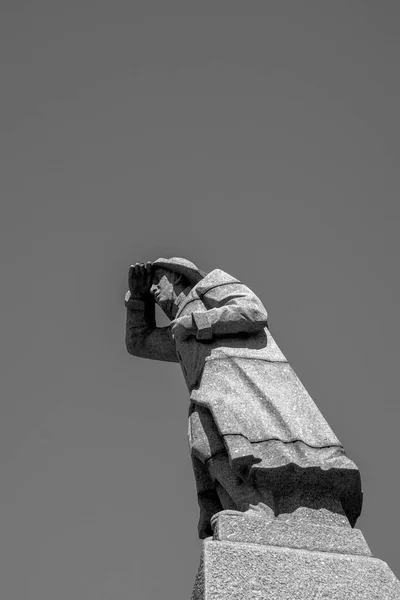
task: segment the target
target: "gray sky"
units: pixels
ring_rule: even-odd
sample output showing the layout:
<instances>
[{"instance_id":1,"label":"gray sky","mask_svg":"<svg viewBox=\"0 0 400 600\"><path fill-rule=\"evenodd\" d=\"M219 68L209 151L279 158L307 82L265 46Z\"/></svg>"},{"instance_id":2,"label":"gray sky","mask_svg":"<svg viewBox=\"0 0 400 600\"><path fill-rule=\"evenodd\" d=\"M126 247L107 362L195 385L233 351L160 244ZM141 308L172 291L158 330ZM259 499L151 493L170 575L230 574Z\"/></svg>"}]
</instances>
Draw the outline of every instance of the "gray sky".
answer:
<instances>
[{"instance_id":1,"label":"gray sky","mask_svg":"<svg viewBox=\"0 0 400 600\"><path fill-rule=\"evenodd\" d=\"M9 600L71 600L189 599L200 553L195 489L186 440L188 397L179 366L135 359L125 351L123 298L129 263L163 256L184 255L206 271L218 267L241 279L258 294L269 310L271 329L286 356L362 473L365 501L359 524L375 557L385 560L400 577L398 444L399 300L399 6L395 1L183 2L4 0L0 17L1 75L1 322L3 375L0 408L0 578L2 595Z\"/></svg>"}]
</instances>

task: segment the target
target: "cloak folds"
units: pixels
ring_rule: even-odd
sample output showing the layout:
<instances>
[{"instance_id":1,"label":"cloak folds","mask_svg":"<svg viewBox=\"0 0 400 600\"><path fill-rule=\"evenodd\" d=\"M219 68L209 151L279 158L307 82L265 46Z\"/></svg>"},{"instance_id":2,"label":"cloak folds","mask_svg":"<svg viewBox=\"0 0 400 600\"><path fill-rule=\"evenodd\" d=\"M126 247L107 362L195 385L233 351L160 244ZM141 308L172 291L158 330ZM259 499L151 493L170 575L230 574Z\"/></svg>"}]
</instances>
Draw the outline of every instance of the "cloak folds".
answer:
<instances>
[{"instance_id":1,"label":"cloak folds","mask_svg":"<svg viewBox=\"0 0 400 600\"><path fill-rule=\"evenodd\" d=\"M199 389L192 391L189 415L189 441L198 491L198 496L203 522L199 527L205 527L211 507L214 512L218 501L214 483L204 471L208 471L207 462L222 451L228 455L229 463L236 476L243 480L252 480L257 486L270 488L275 495L288 494L300 485L324 487L339 497L350 522L353 526L361 511L362 497L360 476L357 467L346 455L339 441L288 363L251 360L234 357L230 358L206 361Z\"/></svg>"}]
</instances>

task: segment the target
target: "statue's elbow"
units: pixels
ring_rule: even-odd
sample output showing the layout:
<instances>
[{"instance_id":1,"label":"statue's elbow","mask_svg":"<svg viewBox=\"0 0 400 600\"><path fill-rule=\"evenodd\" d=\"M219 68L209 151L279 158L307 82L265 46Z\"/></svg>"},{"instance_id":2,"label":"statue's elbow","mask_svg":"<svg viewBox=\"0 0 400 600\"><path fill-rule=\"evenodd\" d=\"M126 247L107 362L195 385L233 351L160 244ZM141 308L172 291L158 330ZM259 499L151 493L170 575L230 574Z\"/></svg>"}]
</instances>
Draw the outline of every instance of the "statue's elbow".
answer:
<instances>
[{"instance_id":1,"label":"statue's elbow","mask_svg":"<svg viewBox=\"0 0 400 600\"><path fill-rule=\"evenodd\" d=\"M144 357L144 355L142 345L139 340L135 338L130 335L126 335L125 342L126 348L128 353L133 356L140 357Z\"/></svg>"},{"instance_id":2,"label":"statue's elbow","mask_svg":"<svg viewBox=\"0 0 400 600\"><path fill-rule=\"evenodd\" d=\"M126 339L125 342L126 349L129 354L134 356L136 355L136 351L135 346L131 341Z\"/></svg>"}]
</instances>

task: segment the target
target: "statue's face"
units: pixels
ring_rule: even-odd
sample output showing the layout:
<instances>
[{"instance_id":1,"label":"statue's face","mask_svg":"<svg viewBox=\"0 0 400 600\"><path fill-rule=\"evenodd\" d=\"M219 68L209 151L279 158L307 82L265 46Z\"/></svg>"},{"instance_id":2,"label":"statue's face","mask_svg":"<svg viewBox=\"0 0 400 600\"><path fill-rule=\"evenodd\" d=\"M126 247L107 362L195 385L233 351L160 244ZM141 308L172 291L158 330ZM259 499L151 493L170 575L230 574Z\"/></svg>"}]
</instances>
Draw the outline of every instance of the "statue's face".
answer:
<instances>
[{"instance_id":1,"label":"statue's face","mask_svg":"<svg viewBox=\"0 0 400 600\"><path fill-rule=\"evenodd\" d=\"M156 268L153 274L152 285L149 292L154 296L156 302L160 307L168 316L172 316L171 312L174 303L177 297L175 290L176 283L179 279L179 275L171 271L161 268Z\"/></svg>"}]
</instances>

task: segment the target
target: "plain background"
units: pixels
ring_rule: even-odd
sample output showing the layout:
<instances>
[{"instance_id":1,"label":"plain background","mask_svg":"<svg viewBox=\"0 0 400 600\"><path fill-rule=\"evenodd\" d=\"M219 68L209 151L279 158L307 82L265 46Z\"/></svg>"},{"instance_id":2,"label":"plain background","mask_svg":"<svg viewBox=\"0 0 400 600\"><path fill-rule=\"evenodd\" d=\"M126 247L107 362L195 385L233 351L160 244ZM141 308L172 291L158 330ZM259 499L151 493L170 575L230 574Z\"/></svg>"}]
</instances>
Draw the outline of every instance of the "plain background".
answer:
<instances>
[{"instance_id":1,"label":"plain background","mask_svg":"<svg viewBox=\"0 0 400 600\"><path fill-rule=\"evenodd\" d=\"M399 576L399 331L399 4L394 1L159 2L72 0L3 0L1 12L1 297L2 382L0 409L0 592L8 600L71 600L120 600L189 599L199 559L196 497L186 438L188 397L179 366L133 358L124 350L124 296L129 263L164 256L185 256L207 271L218 267L241 279L258 294L269 310L271 330L286 356L362 473L365 501L359 524L375 556L386 561Z\"/></svg>"}]
</instances>

